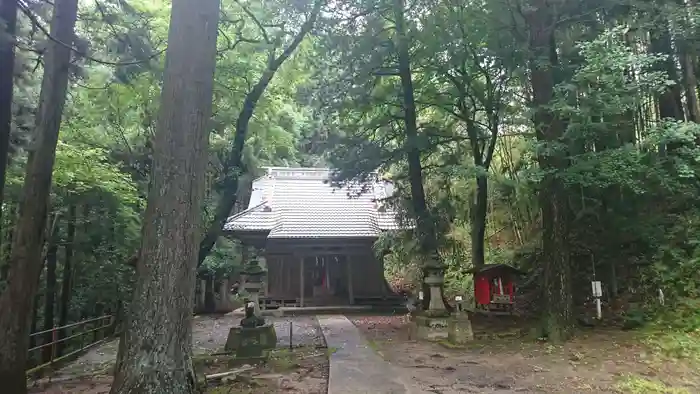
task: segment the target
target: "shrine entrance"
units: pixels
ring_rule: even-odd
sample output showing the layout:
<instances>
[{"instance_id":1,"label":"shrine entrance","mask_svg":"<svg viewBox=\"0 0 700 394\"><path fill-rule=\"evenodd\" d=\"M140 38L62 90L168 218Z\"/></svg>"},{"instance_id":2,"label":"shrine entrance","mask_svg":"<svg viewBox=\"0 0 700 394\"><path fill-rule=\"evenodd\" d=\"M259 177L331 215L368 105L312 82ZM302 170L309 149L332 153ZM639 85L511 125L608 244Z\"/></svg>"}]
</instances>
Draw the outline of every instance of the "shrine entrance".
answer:
<instances>
[{"instance_id":1,"label":"shrine entrance","mask_svg":"<svg viewBox=\"0 0 700 394\"><path fill-rule=\"evenodd\" d=\"M304 276L309 279L304 286L304 297L309 305L319 304L323 305L342 304L350 304L346 262L339 256L318 256L305 259L304 269L305 271Z\"/></svg>"}]
</instances>

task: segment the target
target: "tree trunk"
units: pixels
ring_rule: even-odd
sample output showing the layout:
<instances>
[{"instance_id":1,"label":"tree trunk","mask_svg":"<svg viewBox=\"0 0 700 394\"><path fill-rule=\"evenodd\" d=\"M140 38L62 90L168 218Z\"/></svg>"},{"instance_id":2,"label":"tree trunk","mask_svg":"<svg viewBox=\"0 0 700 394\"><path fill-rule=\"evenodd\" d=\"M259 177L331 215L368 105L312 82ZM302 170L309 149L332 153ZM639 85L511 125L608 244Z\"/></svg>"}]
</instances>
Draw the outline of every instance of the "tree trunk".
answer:
<instances>
[{"instance_id":1,"label":"tree trunk","mask_svg":"<svg viewBox=\"0 0 700 394\"><path fill-rule=\"evenodd\" d=\"M17 19L17 0L0 0L0 21L3 21L5 28L0 31L0 225L2 217L2 203L4 200L4 190L8 160L12 122L13 84L15 56L15 41L14 43Z\"/></svg>"},{"instance_id":2,"label":"tree trunk","mask_svg":"<svg viewBox=\"0 0 700 394\"><path fill-rule=\"evenodd\" d=\"M675 54L672 46L671 35L665 19L660 24L658 31L652 31L650 39L650 50L655 53L665 55L664 61L660 63L662 70L667 73L669 79L677 83L672 86L668 87L657 98L659 109L660 118L670 118L675 120L684 121L684 116L683 105L681 97L681 91L682 91L675 60Z\"/></svg>"},{"instance_id":3,"label":"tree trunk","mask_svg":"<svg viewBox=\"0 0 700 394\"><path fill-rule=\"evenodd\" d=\"M243 105L237 119L234 140L222 169L223 175L218 187L219 200L215 212L214 218L200 244L198 256L198 267L202 264L213 248L224 226L227 219L231 214L237 199L240 177L245 171L242 164L244 146L250 122L259 101L278 70L282 65L296 50L308 33L313 29L325 0L315 0L314 7L309 17L289 44L279 56L275 57L271 55L267 67L263 72L259 80L252 89L245 97Z\"/></svg>"},{"instance_id":4,"label":"tree trunk","mask_svg":"<svg viewBox=\"0 0 700 394\"><path fill-rule=\"evenodd\" d=\"M542 213L542 223L543 231L542 242L543 254L541 260L544 266L544 293L543 334L553 341L564 340L571 335L574 326L570 259L568 239L568 210L566 190L561 180L550 172L561 171L567 167L566 152L550 152L538 155L539 166L547 173L540 184L539 200ZM530 63L531 81L535 108L534 121L538 140L547 143L556 143L563 135L565 126L563 121L548 108L553 97L558 63L555 43L554 18L551 7L546 1L536 0L527 16L530 33L530 47L532 59Z\"/></svg>"},{"instance_id":5,"label":"tree trunk","mask_svg":"<svg viewBox=\"0 0 700 394\"><path fill-rule=\"evenodd\" d=\"M7 280L9 272L9 263L8 263L10 255L11 255L15 220L16 216L16 204L12 203L8 205L8 212L3 217L8 225L4 227L3 245L2 266L0 266L0 282ZM2 293L1 289L0 293Z\"/></svg>"},{"instance_id":6,"label":"tree trunk","mask_svg":"<svg viewBox=\"0 0 700 394\"><path fill-rule=\"evenodd\" d=\"M64 326L68 324L68 319L70 306L72 287L71 279L73 270L72 268L74 253L76 206L72 204L68 206L67 229L67 236L66 243L64 247L65 258L62 273L62 285L59 312L59 326ZM68 344L64 341L58 344L57 353L58 356L63 355ZM68 336L67 330L61 329L59 333L59 338L63 339Z\"/></svg>"},{"instance_id":7,"label":"tree trunk","mask_svg":"<svg viewBox=\"0 0 700 394\"><path fill-rule=\"evenodd\" d=\"M696 56L685 53L683 56L682 70L684 75L684 82L688 112L689 121L700 123L700 104L698 100L697 87L698 82L694 72L695 67L695 60Z\"/></svg>"},{"instance_id":8,"label":"tree trunk","mask_svg":"<svg viewBox=\"0 0 700 394\"><path fill-rule=\"evenodd\" d=\"M199 242L201 238L201 204L203 199L210 117L211 118L218 18L220 5L218 0L173 0L160 109L155 136L152 183L142 229L142 240L137 266L137 276L123 341L122 352L111 393L188 394L196 393L196 381L192 361L192 312Z\"/></svg>"},{"instance_id":9,"label":"tree trunk","mask_svg":"<svg viewBox=\"0 0 700 394\"><path fill-rule=\"evenodd\" d=\"M43 319L44 317L43 331L51 330L54 326L55 322L55 309L57 276L56 273L57 269L58 251L56 236L57 236L55 229L49 242L46 258L46 286L44 302L44 310ZM52 356L52 346L42 347L42 361L45 363L50 361ZM43 343L48 343L53 341L53 335L50 331L44 335Z\"/></svg>"},{"instance_id":10,"label":"tree trunk","mask_svg":"<svg viewBox=\"0 0 700 394\"><path fill-rule=\"evenodd\" d=\"M42 263L42 248L44 243L47 209L60 124L67 91L71 51L64 43L73 43L75 22L77 16L78 0L55 0L50 32L56 41L50 41L46 51L43 76L33 145L28 158L20 210L10 262L9 285L0 297L0 380L3 384L4 393L11 394L27 392L25 372L30 323L31 303L37 290Z\"/></svg>"},{"instance_id":11,"label":"tree trunk","mask_svg":"<svg viewBox=\"0 0 700 394\"><path fill-rule=\"evenodd\" d=\"M485 264L485 241L488 191L487 189L488 183L486 175L479 175L476 179L477 187L474 200L471 209L471 241L472 263L475 269L482 268Z\"/></svg>"},{"instance_id":12,"label":"tree trunk","mask_svg":"<svg viewBox=\"0 0 700 394\"><path fill-rule=\"evenodd\" d=\"M682 74L682 79L686 100L686 108L689 122L700 123L700 104L697 93L698 81L695 74L697 54L692 42L685 37L681 36L676 38ZM685 6L681 0L679 6Z\"/></svg>"},{"instance_id":13,"label":"tree trunk","mask_svg":"<svg viewBox=\"0 0 700 394\"><path fill-rule=\"evenodd\" d=\"M403 0L394 0L394 11L396 35L396 51L398 62L398 72L401 80L402 94L402 100L404 115L403 119L405 135L405 147L408 166L408 175L410 186L412 206L417 224L416 228L418 235L421 253L428 261L428 265L443 266L438 252L438 243L435 226L427 206L424 188L417 122L417 118L409 50L410 50L410 39L407 35L404 11L405 5ZM427 307L430 303L430 292L426 290L424 285L424 296L423 304ZM441 288L442 300L446 310L451 309L444 297L444 292Z\"/></svg>"}]
</instances>

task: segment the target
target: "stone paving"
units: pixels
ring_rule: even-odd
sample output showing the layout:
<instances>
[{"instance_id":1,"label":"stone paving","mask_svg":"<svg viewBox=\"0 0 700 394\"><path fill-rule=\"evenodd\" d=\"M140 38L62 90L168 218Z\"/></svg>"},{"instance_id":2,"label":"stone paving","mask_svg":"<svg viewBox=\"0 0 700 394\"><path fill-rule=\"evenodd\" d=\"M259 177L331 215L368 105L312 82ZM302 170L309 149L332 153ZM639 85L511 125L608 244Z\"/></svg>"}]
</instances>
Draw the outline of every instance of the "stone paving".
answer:
<instances>
[{"instance_id":1,"label":"stone paving","mask_svg":"<svg viewBox=\"0 0 700 394\"><path fill-rule=\"evenodd\" d=\"M353 323L344 316L339 315L319 316L318 319L328 347L331 351L328 390L328 394L406 394L428 393L414 386L403 376L373 350Z\"/></svg>"}]
</instances>

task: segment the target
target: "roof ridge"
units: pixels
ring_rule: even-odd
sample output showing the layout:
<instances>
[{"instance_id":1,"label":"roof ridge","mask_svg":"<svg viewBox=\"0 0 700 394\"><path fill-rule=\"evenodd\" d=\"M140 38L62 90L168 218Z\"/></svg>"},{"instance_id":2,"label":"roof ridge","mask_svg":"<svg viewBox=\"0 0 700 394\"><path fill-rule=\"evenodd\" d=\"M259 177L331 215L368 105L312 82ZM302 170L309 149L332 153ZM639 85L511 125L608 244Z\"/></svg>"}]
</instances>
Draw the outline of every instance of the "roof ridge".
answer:
<instances>
[{"instance_id":1,"label":"roof ridge","mask_svg":"<svg viewBox=\"0 0 700 394\"><path fill-rule=\"evenodd\" d=\"M275 192L276 190L277 180L274 176L273 178L271 175L269 176L271 184L269 188L269 196L265 196L263 200L266 200L272 205L274 201Z\"/></svg>"},{"instance_id":2,"label":"roof ridge","mask_svg":"<svg viewBox=\"0 0 700 394\"><path fill-rule=\"evenodd\" d=\"M243 216L268 203L267 202L266 200L264 200L262 202L252 207L250 207L227 218L227 222L233 220L237 219Z\"/></svg>"}]
</instances>

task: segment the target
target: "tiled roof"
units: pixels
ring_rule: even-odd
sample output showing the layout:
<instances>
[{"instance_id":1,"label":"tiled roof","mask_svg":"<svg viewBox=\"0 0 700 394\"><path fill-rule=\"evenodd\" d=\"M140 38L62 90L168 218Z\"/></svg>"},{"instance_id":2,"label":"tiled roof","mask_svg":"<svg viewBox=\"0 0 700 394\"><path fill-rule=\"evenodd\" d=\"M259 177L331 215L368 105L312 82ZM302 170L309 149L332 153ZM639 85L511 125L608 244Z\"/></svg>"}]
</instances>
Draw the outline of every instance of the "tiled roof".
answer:
<instances>
[{"instance_id":1,"label":"tiled roof","mask_svg":"<svg viewBox=\"0 0 700 394\"><path fill-rule=\"evenodd\" d=\"M269 231L268 238L316 238L339 237L375 237L385 230L400 229L395 212L380 201L390 195L392 189L383 182L377 182L366 185L355 185L336 190L328 183L329 169L293 168L268 168L268 174L254 181L248 209L236 215L229 217L224 227L225 231L239 232L256 231Z\"/></svg>"}]
</instances>

